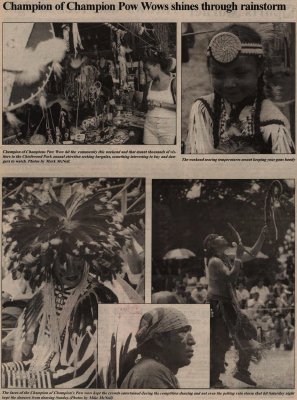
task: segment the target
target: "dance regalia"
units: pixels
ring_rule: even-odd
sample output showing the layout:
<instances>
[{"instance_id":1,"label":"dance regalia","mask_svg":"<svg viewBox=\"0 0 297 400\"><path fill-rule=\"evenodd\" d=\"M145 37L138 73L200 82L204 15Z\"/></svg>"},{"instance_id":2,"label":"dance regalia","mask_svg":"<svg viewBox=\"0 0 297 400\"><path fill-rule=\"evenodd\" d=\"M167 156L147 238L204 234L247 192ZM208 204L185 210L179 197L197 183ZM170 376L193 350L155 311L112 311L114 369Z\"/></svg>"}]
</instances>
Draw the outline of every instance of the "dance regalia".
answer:
<instances>
[{"instance_id":1,"label":"dance regalia","mask_svg":"<svg viewBox=\"0 0 297 400\"><path fill-rule=\"evenodd\" d=\"M231 344L231 338L232 338L239 353L239 359L237 363L238 369L247 373L249 365L251 360L258 361L260 358L260 344L256 341L257 337L257 330L240 308L237 299L233 282L225 282L226 287L224 287L224 296L208 292L207 301L210 305L211 312L210 329L210 346L211 384L215 383L219 378L220 374L224 371L225 355ZM230 259L226 256L222 261L227 268L231 269ZM211 272L209 275L209 282L211 287ZM219 276L215 281L219 283Z\"/></svg>"},{"instance_id":2,"label":"dance regalia","mask_svg":"<svg viewBox=\"0 0 297 400\"><path fill-rule=\"evenodd\" d=\"M287 119L279 109L268 98L262 101L260 116L260 127L261 137L256 139L254 129L255 101L253 100L243 105L237 111L235 105L230 104L227 100L221 99L221 109L219 125L219 145L215 149L213 136L214 114L214 93L197 99L193 104L190 114L189 123L188 134L186 142L185 153L196 153L200 154L207 153L294 153L294 144L291 137L289 123ZM235 119L231 116L236 115Z\"/></svg>"},{"instance_id":3,"label":"dance regalia","mask_svg":"<svg viewBox=\"0 0 297 400\"><path fill-rule=\"evenodd\" d=\"M59 285L52 282L47 283L32 298L19 319L18 326L15 337L14 362L7 363L2 365L2 387L51 388L99 388L103 386L98 374L97 355L97 335L98 303L118 303L117 298L111 290L88 277L74 289L63 288Z\"/></svg>"}]
</instances>

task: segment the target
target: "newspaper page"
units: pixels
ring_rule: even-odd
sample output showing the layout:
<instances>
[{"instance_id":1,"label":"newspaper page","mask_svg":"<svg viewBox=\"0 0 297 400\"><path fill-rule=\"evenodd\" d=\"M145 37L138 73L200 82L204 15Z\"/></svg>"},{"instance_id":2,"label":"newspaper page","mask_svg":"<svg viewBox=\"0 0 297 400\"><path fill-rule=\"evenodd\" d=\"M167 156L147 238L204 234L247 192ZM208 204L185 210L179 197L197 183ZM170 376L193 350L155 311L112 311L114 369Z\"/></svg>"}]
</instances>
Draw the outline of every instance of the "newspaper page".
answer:
<instances>
[{"instance_id":1,"label":"newspaper page","mask_svg":"<svg viewBox=\"0 0 297 400\"><path fill-rule=\"evenodd\" d=\"M166 0L141 1L137 0L1 0L2 139L1 144L1 276L2 298L1 321L1 399L91 400L231 398L284 399L295 398L295 200L296 152L295 146L296 4L293 0Z\"/></svg>"}]
</instances>

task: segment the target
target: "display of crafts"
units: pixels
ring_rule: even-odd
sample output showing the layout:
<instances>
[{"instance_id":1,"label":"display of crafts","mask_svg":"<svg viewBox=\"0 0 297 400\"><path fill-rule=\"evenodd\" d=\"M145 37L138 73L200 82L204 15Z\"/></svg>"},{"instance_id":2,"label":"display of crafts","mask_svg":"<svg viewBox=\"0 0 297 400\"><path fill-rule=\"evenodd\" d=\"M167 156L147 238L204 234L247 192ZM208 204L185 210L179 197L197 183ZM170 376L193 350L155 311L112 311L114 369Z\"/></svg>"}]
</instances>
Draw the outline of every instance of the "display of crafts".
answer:
<instances>
[{"instance_id":1,"label":"display of crafts","mask_svg":"<svg viewBox=\"0 0 297 400\"><path fill-rule=\"evenodd\" d=\"M134 137L135 133L132 127L139 128L143 128L144 122L144 117L143 113L138 113L135 115L130 111L124 112L118 111L117 115L109 120L107 114L101 114L93 117L89 117L82 121L80 127L71 129L71 143L100 144L123 144L130 140L129 139Z\"/></svg>"},{"instance_id":2,"label":"display of crafts","mask_svg":"<svg viewBox=\"0 0 297 400\"><path fill-rule=\"evenodd\" d=\"M145 31L145 24L140 24L143 29L139 29L138 24L106 23L90 23L16 23L4 24L4 61L3 72L4 76L3 129L3 144L53 145L74 144L105 144L142 143L145 115L137 111L141 106L145 86L147 82L144 67L144 60L159 44L158 36L151 37L152 43L142 39L143 45L140 50L136 45L135 39Z\"/></svg>"},{"instance_id":3,"label":"display of crafts","mask_svg":"<svg viewBox=\"0 0 297 400\"><path fill-rule=\"evenodd\" d=\"M96 116L88 118L83 121L81 125L82 130L86 132L86 131L96 129L98 128L100 123L102 120L102 116L100 115L98 116Z\"/></svg>"},{"instance_id":4,"label":"display of crafts","mask_svg":"<svg viewBox=\"0 0 297 400\"><path fill-rule=\"evenodd\" d=\"M130 138L134 136L134 132L123 129L116 129L113 125L102 130L94 129L89 130L85 133L84 138L84 144L123 144L127 142ZM76 136L77 139L80 136ZM76 141L74 137L74 142Z\"/></svg>"},{"instance_id":5,"label":"display of crafts","mask_svg":"<svg viewBox=\"0 0 297 400\"><path fill-rule=\"evenodd\" d=\"M89 95L88 100L92 105L96 105L96 101L97 101L100 95L102 86L101 82L97 81L89 88Z\"/></svg>"},{"instance_id":6,"label":"display of crafts","mask_svg":"<svg viewBox=\"0 0 297 400\"><path fill-rule=\"evenodd\" d=\"M124 112L119 114L113 119L113 123L117 126L121 126L123 127L128 126L126 127L131 126L143 128L144 124L144 113L139 112L137 113L138 114L127 111L129 112Z\"/></svg>"}]
</instances>

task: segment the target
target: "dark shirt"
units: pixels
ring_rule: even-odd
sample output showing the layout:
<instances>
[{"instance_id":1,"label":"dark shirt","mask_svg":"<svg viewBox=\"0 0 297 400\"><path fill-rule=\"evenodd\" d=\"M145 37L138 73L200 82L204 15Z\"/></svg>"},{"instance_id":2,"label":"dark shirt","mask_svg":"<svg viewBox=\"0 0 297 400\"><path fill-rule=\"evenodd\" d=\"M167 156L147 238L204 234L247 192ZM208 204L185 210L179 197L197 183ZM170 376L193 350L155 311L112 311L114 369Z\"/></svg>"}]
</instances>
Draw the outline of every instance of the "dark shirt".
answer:
<instances>
[{"instance_id":1,"label":"dark shirt","mask_svg":"<svg viewBox=\"0 0 297 400\"><path fill-rule=\"evenodd\" d=\"M139 388L148 389L176 389L180 388L178 380L170 369L158 361L154 359L148 358L142 358L129 372L125 378L121 386L122 389L141 389Z\"/></svg>"}]
</instances>

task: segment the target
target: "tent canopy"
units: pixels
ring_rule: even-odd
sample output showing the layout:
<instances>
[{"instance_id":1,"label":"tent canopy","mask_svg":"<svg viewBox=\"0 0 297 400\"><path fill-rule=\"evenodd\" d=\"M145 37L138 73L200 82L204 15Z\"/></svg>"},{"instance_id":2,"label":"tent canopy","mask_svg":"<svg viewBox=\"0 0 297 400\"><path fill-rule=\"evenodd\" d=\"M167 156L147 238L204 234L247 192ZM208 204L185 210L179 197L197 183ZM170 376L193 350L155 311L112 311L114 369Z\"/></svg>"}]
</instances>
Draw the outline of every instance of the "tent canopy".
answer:
<instances>
[{"instance_id":1,"label":"tent canopy","mask_svg":"<svg viewBox=\"0 0 297 400\"><path fill-rule=\"evenodd\" d=\"M163 258L163 260L170 260L174 259L179 260L188 259L196 256L193 252L187 249L183 248L178 248L180 249L174 249L167 252Z\"/></svg>"}]
</instances>

